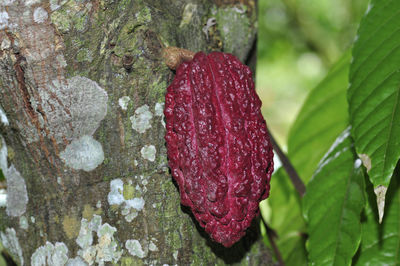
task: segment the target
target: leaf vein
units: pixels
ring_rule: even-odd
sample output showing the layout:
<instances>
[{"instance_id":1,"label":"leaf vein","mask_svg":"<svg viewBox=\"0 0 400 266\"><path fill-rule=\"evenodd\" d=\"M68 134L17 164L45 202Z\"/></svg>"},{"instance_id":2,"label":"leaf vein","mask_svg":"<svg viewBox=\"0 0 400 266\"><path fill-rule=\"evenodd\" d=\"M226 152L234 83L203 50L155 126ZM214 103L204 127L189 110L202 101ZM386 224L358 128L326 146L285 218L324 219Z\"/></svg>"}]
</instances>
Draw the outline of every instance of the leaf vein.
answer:
<instances>
[{"instance_id":1,"label":"leaf vein","mask_svg":"<svg viewBox=\"0 0 400 266\"><path fill-rule=\"evenodd\" d=\"M400 28L398 28L394 30L391 35L386 38L382 40L382 42L377 45L368 55L364 60L362 60L354 71L352 75L352 77L356 76L361 68L367 60L380 48L385 44L387 44L387 41L391 39L396 33L400 31ZM397 15L397 13L400 13L400 11L394 14Z\"/></svg>"},{"instance_id":2,"label":"leaf vein","mask_svg":"<svg viewBox=\"0 0 400 266\"><path fill-rule=\"evenodd\" d=\"M384 166L382 170L382 175L383 177L384 173L386 167L387 159L386 157L389 145L388 145L390 140L391 140L393 132L393 126L394 114L396 113L396 109L399 108L400 90L399 86L397 92L396 102L393 109L392 114L392 116L389 127L389 136L388 141L386 141L384 156Z\"/></svg>"}]
</instances>

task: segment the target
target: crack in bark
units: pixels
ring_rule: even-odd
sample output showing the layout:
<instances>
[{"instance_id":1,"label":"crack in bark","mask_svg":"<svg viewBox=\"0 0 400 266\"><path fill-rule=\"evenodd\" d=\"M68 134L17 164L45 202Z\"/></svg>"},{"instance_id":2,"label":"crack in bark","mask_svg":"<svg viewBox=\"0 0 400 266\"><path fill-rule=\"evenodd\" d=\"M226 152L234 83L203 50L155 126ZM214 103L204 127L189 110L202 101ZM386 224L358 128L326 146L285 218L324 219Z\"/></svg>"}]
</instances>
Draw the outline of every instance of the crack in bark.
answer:
<instances>
[{"instance_id":1,"label":"crack in bark","mask_svg":"<svg viewBox=\"0 0 400 266\"><path fill-rule=\"evenodd\" d=\"M18 86L23 103L23 108L24 112L27 116L36 129L38 134L40 143L39 145L41 149L44 153L45 157L51 164L56 166L58 174L60 174L59 168L56 165L55 161L45 143L44 136L41 132L44 130L45 134L50 137L51 143L53 144L56 155L60 154L59 153L59 149L54 136L49 136L50 132L48 128L45 126L48 122L46 114L42 107L39 103L35 111L31 101L31 97L26 81L24 66L26 62L26 58L18 51L13 51L14 55L16 59L16 61L13 66L15 73ZM13 35L6 31L6 34L10 41L13 48L15 40ZM38 114L41 114L44 122L43 128L40 126ZM36 163L39 163L39 160L34 155L33 157Z\"/></svg>"},{"instance_id":2,"label":"crack in bark","mask_svg":"<svg viewBox=\"0 0 400 266\"><path fill-rule=\"evenodd\" d=\"M25 58L19 53L15 53L16 58L17 60L15 64L14 65L14 69L16 73L17 82L22 96L22 98L26 112L31 118L35 125L35 121L39 118L37 118L37 114L32 106L30 99L29 100L30 96L27 87L25 83L25 76L24 71L22 65L22 61L25 61Z\"/></svg>"}]
</instances>

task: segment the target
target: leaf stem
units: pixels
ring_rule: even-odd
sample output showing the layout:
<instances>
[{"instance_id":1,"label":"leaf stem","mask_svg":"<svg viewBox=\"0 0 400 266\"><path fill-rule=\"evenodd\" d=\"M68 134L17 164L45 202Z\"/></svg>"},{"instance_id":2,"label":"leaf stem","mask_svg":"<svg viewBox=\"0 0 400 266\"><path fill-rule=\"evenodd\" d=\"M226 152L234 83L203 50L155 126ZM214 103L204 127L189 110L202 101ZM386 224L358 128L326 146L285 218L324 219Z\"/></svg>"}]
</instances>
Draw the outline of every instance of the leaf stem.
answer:
<instances>
[{"instance_id":1,"label":"leaf stem","mask_svg":"<svg viewBox=\"0 0 400 266\"><path fill-rule=\"evenodd\" d=\"M295 188L301 197L303 197L305 193L306 189L304 184L287 156L286 155L282 150L272 135L270 131L269 134L273 148L278 156L285 170L289 176L290 179Z\"/></svg>"},{"instance_id":2,"label":"leaf stem","mask_svg":"<svg viewBox=\"0 0 400 266\"><path fill-rule=\"evenodd\" d=\"M262 215L261 214L261 219L263 223L266 230L266 233L272 248L277 258L279 264L277 265L282 266L286 265L285 264L277 245L275 242L275 239L278 238L277 233L270 227L269 226Z\"/></svg>"}]
</instances>

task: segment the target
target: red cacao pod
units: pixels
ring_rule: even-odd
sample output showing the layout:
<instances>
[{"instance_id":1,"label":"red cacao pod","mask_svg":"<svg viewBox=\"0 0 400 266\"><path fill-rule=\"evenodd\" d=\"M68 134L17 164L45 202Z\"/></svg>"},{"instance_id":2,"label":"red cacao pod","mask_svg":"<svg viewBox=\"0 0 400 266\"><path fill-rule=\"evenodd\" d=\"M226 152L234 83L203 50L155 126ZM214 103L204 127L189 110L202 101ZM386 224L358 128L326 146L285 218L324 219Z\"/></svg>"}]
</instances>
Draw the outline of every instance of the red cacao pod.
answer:
<instances>
[{"instance_id":1,"label":"red cacao pod","mask_svg":"<svg viewBox=\"0 0 400 266\"><path fill-rule=\"evenodd\" d=\"M239 240L245 233L253 218L259 214L259 202L268 197L270 176L273 170L273 153L265 121L260 112L261 102L255 91L250 69L244 65L233 55L220 52L213 52L208 55L199 51L191 61L181 63L177 69L175 78L167 90L165 108L167 153L172 174L179 187L182 204L190 207L196 219L213 240L229 247Z\"/></svg>"}]
</instances>

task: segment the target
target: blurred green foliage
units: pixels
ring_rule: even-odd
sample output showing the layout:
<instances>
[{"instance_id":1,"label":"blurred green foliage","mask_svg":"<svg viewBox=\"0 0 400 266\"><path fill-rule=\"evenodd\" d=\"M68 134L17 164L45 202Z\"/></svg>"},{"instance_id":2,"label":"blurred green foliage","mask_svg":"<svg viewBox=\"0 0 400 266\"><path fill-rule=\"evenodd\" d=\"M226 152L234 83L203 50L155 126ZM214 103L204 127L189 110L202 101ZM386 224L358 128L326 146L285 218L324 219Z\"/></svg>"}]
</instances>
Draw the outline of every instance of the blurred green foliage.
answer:
<instances>
[{"instance_id":1,"label":"blurred green foliage","mask_svg":"<svg viewBox=\"0 0 400 266\"><path fill-rule=\"evenodd\" d=\"M368 0L259 0L258 5L259 11L257 52L258 56L256 78L256 86L263 103L263 112L269 127L279 143L285 147L289 127L296 116L307 94L325 75L327 71L353 43L358 25L367 7Z\"/></svg>"}]
</instances>

